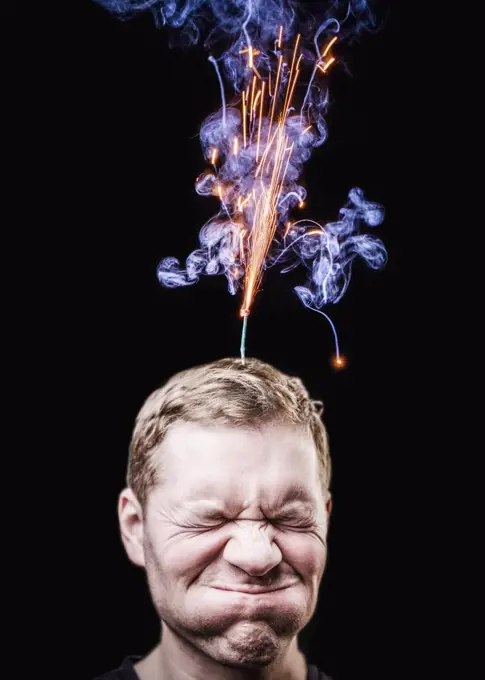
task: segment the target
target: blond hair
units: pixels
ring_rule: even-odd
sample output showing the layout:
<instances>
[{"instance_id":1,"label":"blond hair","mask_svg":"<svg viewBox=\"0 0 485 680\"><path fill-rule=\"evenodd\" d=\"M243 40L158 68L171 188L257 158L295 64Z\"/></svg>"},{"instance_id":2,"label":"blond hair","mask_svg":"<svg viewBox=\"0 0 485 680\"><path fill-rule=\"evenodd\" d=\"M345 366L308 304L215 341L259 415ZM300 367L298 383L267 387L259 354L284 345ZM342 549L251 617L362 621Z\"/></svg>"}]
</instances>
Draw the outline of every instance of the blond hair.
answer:
<instances>
[{"instance_id":1,"label":"blond hair","mask_svg":"<svg viewBox=\"0 0 485 680\"><path fill-rule=\"evenodd\" d=\"M150 395L143 405L137 417L129 449L127 484L133 491L144 510L149 490L162 480L163 473L153 454L163 441L171 424L182 421L206 425L228 425L241 428L256 428L262 425L276 422L304 426L312 436L315 443L318 457L319 481L325 496L330 486L331 474L331 462L326 429L320 417L323 411L323 402L311 399L301 379L287 375L270 365L256 358L247 358L243 364L241 358L226 358L184 370L173 375L165 384Z\"/></svg>"}]
</instances>

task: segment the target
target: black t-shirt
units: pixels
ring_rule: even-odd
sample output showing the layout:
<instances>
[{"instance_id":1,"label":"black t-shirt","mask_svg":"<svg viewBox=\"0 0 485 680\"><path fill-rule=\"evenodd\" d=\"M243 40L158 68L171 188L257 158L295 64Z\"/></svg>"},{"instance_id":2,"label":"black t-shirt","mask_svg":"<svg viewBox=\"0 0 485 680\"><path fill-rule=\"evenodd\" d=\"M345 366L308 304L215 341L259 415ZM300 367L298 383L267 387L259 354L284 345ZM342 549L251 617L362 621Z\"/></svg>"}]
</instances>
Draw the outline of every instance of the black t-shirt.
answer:
<instances>
[{"instance_id":1,"label":"black t-shirt","mask_svg":"<svg viewBox=\"0 0 485 680\"><path fill-rule=\"evenodd\" d=\"M131 655L124 659L120 667L95 678L94 680L140 680L134 668L134 664L138 662L142 657L140 656ZM308 665L307 680L332 680L330 677L321 671L314 665Z\"/></svg>"}]
</instances>

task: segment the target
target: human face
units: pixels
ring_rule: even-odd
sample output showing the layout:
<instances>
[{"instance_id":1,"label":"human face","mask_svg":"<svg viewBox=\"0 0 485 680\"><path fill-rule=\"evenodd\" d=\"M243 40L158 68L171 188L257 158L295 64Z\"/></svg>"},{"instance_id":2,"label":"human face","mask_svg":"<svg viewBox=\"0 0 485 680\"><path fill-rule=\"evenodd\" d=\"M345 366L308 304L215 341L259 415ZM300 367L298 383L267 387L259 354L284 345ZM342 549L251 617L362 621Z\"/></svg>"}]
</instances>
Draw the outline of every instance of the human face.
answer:
<instances>
[{"instance_id":1,"label":"human face","mask_svg":"<svg viewBox=\"0 0 485 680\"><path fill-rule=\"evenodd\" d=\"M171 427L158 454L163 461L164 483L152 490L148 497L143 535L144 560L152 599L159 615L170 627L213 659L229 665L257 667L269 664L282 656L292 640L311 618L316 607L319 585L325 568L328 509L319 482L316 448L311 436L295 425L269 424L257 430L243 430L228 426L207 426L178 422Z\"/></svg>"}]
</instances>

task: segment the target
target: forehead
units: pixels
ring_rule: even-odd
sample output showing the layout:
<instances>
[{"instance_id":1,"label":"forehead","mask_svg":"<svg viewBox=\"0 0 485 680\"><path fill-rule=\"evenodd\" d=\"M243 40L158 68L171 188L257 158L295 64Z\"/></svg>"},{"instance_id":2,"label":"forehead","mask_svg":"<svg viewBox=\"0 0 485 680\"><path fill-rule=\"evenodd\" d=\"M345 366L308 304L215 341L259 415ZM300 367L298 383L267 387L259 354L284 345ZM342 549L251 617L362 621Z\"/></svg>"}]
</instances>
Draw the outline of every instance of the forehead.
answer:
<instances>
[{"instance_id":1,"label":"forehead","mask_svg":"<svg viewBox=\"0 0 485 680\"><path fill-rule=\"evenodd\" d=\"M230 500L247 500L262 497L267 501L278 503L310 500L314 495L318 479L316 447L310 435L302 426L276 424L261 426L258 430L241 429L229 426L203 426L191 423L176 423L169 431L159 454L163 459L164 476L169 491L188 501L223 495Z\"/></svg>"}]
</instances>

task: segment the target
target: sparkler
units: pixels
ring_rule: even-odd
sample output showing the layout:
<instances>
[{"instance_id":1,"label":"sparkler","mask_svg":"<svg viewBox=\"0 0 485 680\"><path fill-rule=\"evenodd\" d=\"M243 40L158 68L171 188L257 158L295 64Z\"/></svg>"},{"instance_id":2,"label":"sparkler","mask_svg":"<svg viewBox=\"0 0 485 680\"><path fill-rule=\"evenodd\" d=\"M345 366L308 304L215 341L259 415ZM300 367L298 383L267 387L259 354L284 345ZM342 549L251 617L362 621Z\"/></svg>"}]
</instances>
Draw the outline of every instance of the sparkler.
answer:
<instances>
[{"instance_id":1,"label":"sparkler","mask_svg":"<svg viewBox=\"0 0 485 680\"><path fill-rule=\"evenodd\" d=\"M280 50L274 92L270 88L271 69L268 73L268 81L264 80L255 66L254 58L261 52L249 46L238 53L248 55L247 69L256 72L252 78L249 110L246 103L246 91L242 91L241 106L241 130L244 148L253 143L253 139L257 135L256 161L259 161L264 110L271 111L261 161L256 165L253 177L253 194L242 203L242 196L235 190L232 201L236 206L235 212L243 213L248 228L244 230L245 240L240 239L240 264L246 263L244 283L244 297L240 312L243 321L240 350L242 362L245 362L245 348L248 318L256 295L260 287L265 263L279 223L279 204L294 145L287 131L287 123L298 78L303 54L299 53L300 34L297 35L292 54L290 71L286 79L286 85L282 87L282 67L287 65L283 60L283 41L284 27L280 24L277 43ZM330 65L336 61L333 57L323 62L331 47L338 40L336 35L328 44L316 64L326 74ZM336 352L335 367L343 366L335 329L332 323L335 337ZM238 154L238 138L234 137L233 154ZM300 135L306 134L312 127L311 123L306 125ZM321 229L307 232L307 236L323 233ZM278 102L281 97L285 101L278 112ZM304 201L300 199L298 205L301 209L304 205ZM212 152L213 165L217 149ZM259 100L259 116L255 114ZM285 234L286 238L290 227L289 222ZM272 129L276 113L275 130ZM217 190L222 201L219 185Z\"/></svg>"},{"instance_id":2,"label":"sparkler","mask_svg":"<svg viewBox=\"0 0 485 680\"><path fill-rule=\"evenodd\" d=\"M159 24L180 28L196 42L199 35L198 17L214 20L215 26L209 37L221 35L230 39L232 45L218 58L209 56L219 80L222 108L202 123L200 137L205 159L211 167L196 179L197 194L217 197L221 209L200 230L200 247L189 255L183 270L175 257L166 257L160 262L157 272L160 283L168 288L196 283L202 274L226 274L231 295L242 289L242 300L239 312L242 319L240 354L244 364L248 320L265 271L279 262L294 260L281 271L287 272L301 264L310 271L306 284L293 289L306 307L323 315L331 325L335 346L334 367L340 369L345 365L334 324L321 307L339 302L349 285L353 260L359 255L371 268L379 269L386 263L387 254L381 240L358 230L362 221L372 228L383 222L383 207L366 200L361 189L352 188L337 221L321 224L311 219L290 220L292 210L305 208L306 191L297 181L312 149L324 143L327 134L324 116L328 101L327 78L338 60L333 51L344 36L375 22L366 0L331 0L326 16L313 37L315 52L313 57L301 38L309 32L299 32L295 38L296 3L292 0L132 0L96 0L118 14L152 10ZM220 62L238 97L227 104ZM302 74L307 67L312 71L304 94L298 86L303 84ZM354 28L346 30L349 18Z\"/></svg>"},{"instance_id":3,"label":"sparkler","mask_svg":"<svg viewBox=\"0 0 485 680\"><path fill-rule=\"evenodd\" d=\"M240 348L241 360L245 362L248 319L262 280L264 269L274 265L291 249L302 260L312 260L312 278L316 291L300 286L295 289L304 305L326 317L334 335L335 355L332 364L337 370L343 368L346 362L340 351L336 328L329 316L320 309L321 305L339 300L348 285L350 260L359 252L373 268L381 267L385 260L385 251L379 240L363 235L352 235L358 217L375 227L382 219L381 207L364 201L361 190L354 189L349 195L351 205L341 209L342 221L323 227L312 220L288 221L288 215L293 207L304 208L306 191L294 182L302 160L310 154L305 149L314 144L322 128L321 110L312 101L310 92L317 70L326 76L336 59L331 52L339 36L333 36L321 51L318 47L313 63L313 73L305 93L299 114L296 114L296 87L305 63L300 44L301 34L297 35L290 52L284 48L285 27L280 24L275 45L275 74L272 79L271 59L263 59L262 51L249 44L238 52L240 57L246 59L244 85L241 89L239 112L237 118L233 107L227 109L223 95L222 133L213 120L206 124L211 137L217 138L221 148L209 147L215 172L197 180L197 192L218 196L228 220L209 236L209 227L216 227L212 221L201 234L201 244L206 245L208 256L219 240L219 252L213 262L213 271L217 271L217 264L223 264L231 293L235 293L243 276L243 299L240 309L242 327ZM189 259L185 278L177 271L178 261L166 257L159 270L160 280L166 285L183 285L193 281L205 265L205 273L210 273L205 253L200 249L189 269ZM285 247L270 265L270 250L281 240ZM234 137L229 147L226 124ZM219 79L222 83L216 60L211 57Z\"/></svg>"}]
</instances>

